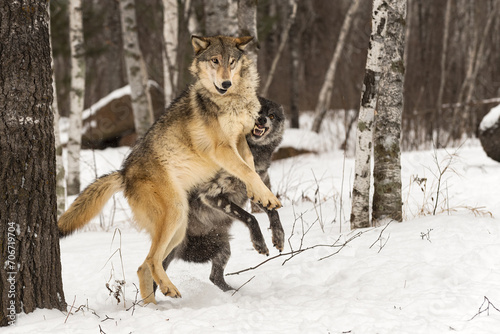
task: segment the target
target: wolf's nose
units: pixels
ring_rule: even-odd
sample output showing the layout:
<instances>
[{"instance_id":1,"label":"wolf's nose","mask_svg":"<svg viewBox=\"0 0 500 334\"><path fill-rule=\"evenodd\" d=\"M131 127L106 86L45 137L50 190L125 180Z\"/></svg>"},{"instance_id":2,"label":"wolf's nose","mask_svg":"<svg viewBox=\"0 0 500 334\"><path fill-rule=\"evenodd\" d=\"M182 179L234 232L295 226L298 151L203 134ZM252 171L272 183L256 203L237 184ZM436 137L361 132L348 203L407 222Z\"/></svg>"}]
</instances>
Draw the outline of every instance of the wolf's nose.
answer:
<instances>
[{"instance_id":1,"label":"wolf's nose","mask_svg":"<svg viewBox=\"0 0 500 334\"><path fill-rule=\"evenodd\" d=\"M258 119L258 123L262 125L265 125L267 123L267 119L266 116L260 116Z\"/></svg>"},{"instance_id":2,"label":"wolf's nose","mask_svg":"<svg viewBox=\"0 0 500 334\"><path fill-rule=\"evenodd\" d=\"M222 87L223 89L227 89L231 87L232 84L231 81L226 81L222 82Z\"/></svg>"}]
</instances>

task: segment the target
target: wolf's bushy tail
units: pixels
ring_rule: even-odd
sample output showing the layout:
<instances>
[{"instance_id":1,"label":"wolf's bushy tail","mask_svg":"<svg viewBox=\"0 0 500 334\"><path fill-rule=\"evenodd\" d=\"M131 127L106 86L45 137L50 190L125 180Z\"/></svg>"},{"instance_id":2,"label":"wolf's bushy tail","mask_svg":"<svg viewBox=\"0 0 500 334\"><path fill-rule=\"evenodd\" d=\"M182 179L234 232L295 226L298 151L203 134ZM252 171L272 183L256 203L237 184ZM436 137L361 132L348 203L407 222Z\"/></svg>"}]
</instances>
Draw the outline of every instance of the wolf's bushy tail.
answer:
<instances>
[{"instance_id":1,"label":"wolf's bushy tail","mask_svg":"<svg viewBox=\"0 0 500 334\"><path fill-rule=\"evenodd\" d=\"M58 226L61 236L65 236L82 227L86 224L101 211L104 206L114 193L123 190L123 179L120 172L113 172L113 173L105 175L99 178L86 188L76 199L65 213L60 218L58 222Z\"/></svg>"}]
</instances>

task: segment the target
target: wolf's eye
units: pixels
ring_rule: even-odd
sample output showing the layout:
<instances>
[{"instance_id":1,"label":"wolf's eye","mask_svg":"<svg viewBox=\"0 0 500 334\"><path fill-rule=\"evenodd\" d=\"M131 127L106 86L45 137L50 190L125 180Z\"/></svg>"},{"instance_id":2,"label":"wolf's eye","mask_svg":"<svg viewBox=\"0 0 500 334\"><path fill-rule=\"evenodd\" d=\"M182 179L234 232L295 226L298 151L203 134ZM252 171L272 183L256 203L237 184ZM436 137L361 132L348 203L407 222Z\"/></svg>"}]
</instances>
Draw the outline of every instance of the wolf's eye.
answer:
<instances>
[{"instance_id":1,"label":"wolf's eye","mask_svg":"<svg viewBox=\"0 0 500 334\"><path fill-rule=\"evenodd\" d=\"M269 116L270 120L272 120L276 117L275 116L274 114L270 114Z\"/></svg>"},{"instance_id":2,"label":"wolf's eye","mask_svg":"<svg viewBox=\"0 0 500 334\"><path fill-rule=\"evenodd\" d=\"M212 58L213 65L214 64L219 64L219 62L217 58Z\"/></svg>"},{"instance_id":3,"label":"wolf's eye","mask_svg":"<svg viewBox=\"0 0 500 334\"><path fill-rule=\"evenodd\" d=\"M235 64L235 59L232 59L230 62L230 64L231 66Z\"/></svg>"}]
</instances>

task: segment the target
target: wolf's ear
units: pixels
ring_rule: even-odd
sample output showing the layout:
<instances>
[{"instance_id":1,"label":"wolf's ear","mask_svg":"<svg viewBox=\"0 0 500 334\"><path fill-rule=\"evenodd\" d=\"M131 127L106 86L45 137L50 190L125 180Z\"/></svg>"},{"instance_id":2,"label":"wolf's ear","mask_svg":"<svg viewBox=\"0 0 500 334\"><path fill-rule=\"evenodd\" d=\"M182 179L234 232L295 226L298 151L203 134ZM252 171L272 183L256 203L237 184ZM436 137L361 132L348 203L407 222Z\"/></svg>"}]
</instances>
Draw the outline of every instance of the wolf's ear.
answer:
<instances>
[{"instance_id":1,"label":"wolf's ear","mask_svg":"<svg viewBox=\"0 0 500 334\"><path fill-rule=\"evenodd\" d=\"M210 44L210 42L206 39L204 37L200 37L196 36L192 35L194 36L191 36L191 41L195 54L197 55L201 52L205 50Z\"/></svg>"},{"instance_id":2,"label":"wolf's ear","mask_svg":"<svg viewBox=\"0 0 500 334\"><path fill-rule=\"evenodd\" d=\"M243 36L245 37L241 37L235 38L236 46L236 47L242 51L244 51L244 50L248 44L250 42L254 39L253 38L252 36Z\"/></svg>"}]
</instances>

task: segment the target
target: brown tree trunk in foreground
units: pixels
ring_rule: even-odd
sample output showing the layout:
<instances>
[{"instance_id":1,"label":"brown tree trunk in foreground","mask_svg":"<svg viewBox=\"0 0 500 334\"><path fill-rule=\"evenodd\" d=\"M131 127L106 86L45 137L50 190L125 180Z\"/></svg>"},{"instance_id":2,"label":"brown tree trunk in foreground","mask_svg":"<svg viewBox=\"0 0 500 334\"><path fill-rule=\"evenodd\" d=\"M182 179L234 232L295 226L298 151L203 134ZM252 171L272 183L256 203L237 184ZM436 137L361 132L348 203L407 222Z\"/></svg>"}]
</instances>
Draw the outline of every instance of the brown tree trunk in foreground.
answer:
<instances>
[{"instance_id":1,"label":"brown tree trunk in foreground","mask_svg":"<svg viewBox=\"0 0 500 334\"><path fill-rule=\"evenodd\" d=\"M2 162L0 185L0 254L0 327L15 323L17 312L33 312L37 308L55 308L63 311L66 307L62 285L59 240L56 219L57 202L56 197L54 118L51 108L52 92L51 55L49 43L48 12L49 1L26 0L22 2L2 1L0 7L0 114L0 158Z\"/></svg>"}]
</instances>

